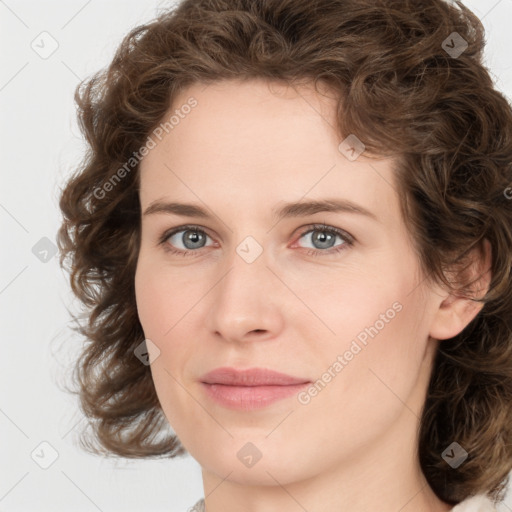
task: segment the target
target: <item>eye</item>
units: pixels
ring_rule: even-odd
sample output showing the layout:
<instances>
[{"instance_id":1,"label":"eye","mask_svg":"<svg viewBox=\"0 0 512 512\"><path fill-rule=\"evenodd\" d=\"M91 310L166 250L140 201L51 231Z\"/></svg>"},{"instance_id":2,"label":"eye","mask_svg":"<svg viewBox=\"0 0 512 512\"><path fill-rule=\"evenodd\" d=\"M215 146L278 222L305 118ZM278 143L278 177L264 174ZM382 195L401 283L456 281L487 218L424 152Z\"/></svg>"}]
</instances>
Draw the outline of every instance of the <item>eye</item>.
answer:
<instances>
[{"instance_id":1,"label":"eye","mask_svg":"<svg viewBox=\"0 0 512 512\"><path fill-rule=\"evenodd\" d=\"M192 252L197 252L196 250L205 247L204 243L207 237L210 238L204 230L196 226L182 226L164 234L160 241L166 251L173 253L184 255L187 255ZM179 247L180 243L184 248ZM174 247L178 245L178 250Z\"/></svg>"},{"instance_id":2,"label":"eye","mask_svg":"<svg viewBox=\"0 0 512 512\"><path fill-rule=\"evenodd\" d=\"M352 246L354 242L354 238L347 233L337 228L336 228L322 224L316 224L300 235L299 240L303 238L309 239L315 250L306 251L307 254L316 256L322 254L329 254L338 252ZM337 238L341 239L343 243L342 243L337 246L332 246L336 239ZM333 249L331 250L324 250L326 249Z\"/></svg>"},{"instance_id":3,"label":"eye","mask_svg":"<svg viewBox=\"0 0 512 512\"><path fill-rule=\"evenodd\" d=\"M322 224L316 224L310 227L300 235L299 240L308 237L313 245L313 250L307 250L305 254L316 256L330 254L339 252L353 245L355 239L343 230ZM197 250L206 247L206 238L211 238L204 230L197 226L187 225L165 232L160 239L159 243L163 246L165 251L173 254L177 254L181 256L191 256L200 251ZM337 237L343 242L337 246L332 245ZM312 235L319 232L319 235Z\"/></svg>"}]
</instances>

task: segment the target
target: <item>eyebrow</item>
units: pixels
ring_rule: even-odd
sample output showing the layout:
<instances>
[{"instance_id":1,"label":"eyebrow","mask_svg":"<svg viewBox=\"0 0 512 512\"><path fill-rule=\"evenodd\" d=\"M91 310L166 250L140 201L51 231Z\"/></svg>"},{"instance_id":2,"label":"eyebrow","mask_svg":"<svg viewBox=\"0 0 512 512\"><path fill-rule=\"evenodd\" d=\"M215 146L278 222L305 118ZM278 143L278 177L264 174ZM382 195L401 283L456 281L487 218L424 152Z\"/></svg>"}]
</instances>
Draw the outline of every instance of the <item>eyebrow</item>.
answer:
<instances>
[{"instance_id":1,"label":"eyebrow","mask_svg":"<svg viewBox=\"0 0 512 512\"><path fill-rule=\"evenodd\" d=\"M278 221L285 218L290 218L303 217L323 212L344 213L353 213L368 217L378 222L377 216L372 212L363 207L348 200L336 198L331 199L286 203L280 207L272 209L272 218ZM208 211L201 206L187 203L155 201L147 207L143 214L145 216L155 214L172 214L186 217L207 218L213 217Z\"/></svg>"}]
</instances>

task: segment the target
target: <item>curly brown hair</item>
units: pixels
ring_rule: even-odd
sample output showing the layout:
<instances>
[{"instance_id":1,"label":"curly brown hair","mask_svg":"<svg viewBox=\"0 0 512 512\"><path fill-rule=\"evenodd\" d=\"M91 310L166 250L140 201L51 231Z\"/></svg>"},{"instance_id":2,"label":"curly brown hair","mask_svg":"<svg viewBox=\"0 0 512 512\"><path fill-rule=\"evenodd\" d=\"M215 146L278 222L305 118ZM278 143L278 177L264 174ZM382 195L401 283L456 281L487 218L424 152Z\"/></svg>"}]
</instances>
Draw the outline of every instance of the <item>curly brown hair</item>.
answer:
<instances>
[{"instance_id":1,"label":"curly brown hair","mask_svg":"<svg viewBox=\"0 0 512 512\"><path fill-rule=\"evenodd\" d=\"M461 333L439 345L420 423L418 455L423 472L437 497L453 505L477 493L486 493L496 501L503 500L512 464L512 107L495 86L483 63L484 29L479 19L460 2L450 3L440 0L184 0L126 35L109 66L80 83L75 92L80 126L89 147L84 159L62 190L60 205L64 219L57 238L61 266L70 272L71 288L86 309L86 322L75 320L87 343L74 369L81 406L94 431L90 438L82 432L81 446L92 452L125 457L177 456L186 452L173 432L158 436L169 428L156 394L149 367L134 357L134 349L145 339L136 308L134 280L140 242L139 164L141 154L178 93L193 83L211 83L219 80L260 78L292 84L308 81L327 83L339 97L336 128L343 139L353 133L366 145L366 154L396 157L402 212L423 269L429 278L463 294L469 290L464 271L469 251L489 241L492 248L492 277L488 293L480 300L485 306ZM465 462L453 470L440 455L455 439L470 454ZM455 268L460 272L456 284L446 277L446 271Z\"/></svg>"}]
</instances>

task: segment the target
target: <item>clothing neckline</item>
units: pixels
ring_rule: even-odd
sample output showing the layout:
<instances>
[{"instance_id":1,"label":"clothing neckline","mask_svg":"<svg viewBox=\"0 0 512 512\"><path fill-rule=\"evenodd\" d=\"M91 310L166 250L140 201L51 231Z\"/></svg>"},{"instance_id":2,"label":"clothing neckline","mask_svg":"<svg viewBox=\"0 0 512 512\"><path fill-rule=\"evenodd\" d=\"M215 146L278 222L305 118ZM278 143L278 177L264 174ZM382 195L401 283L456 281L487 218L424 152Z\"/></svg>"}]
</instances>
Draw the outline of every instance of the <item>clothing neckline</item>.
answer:
<instances>
[{"instance_id":1,"label":"clothing neckline","mask_svg":"<svg viewBox=\"0 0 512 512\"><path fill-rule=\"evenodd\" d=\"M488 496L484 494L478 494L469 497L451 508L449 512L496 512L494 504ZM201 498L195 503L190 512L205 512L205 505L204 498Z\"/></svg>"}]
</instances>

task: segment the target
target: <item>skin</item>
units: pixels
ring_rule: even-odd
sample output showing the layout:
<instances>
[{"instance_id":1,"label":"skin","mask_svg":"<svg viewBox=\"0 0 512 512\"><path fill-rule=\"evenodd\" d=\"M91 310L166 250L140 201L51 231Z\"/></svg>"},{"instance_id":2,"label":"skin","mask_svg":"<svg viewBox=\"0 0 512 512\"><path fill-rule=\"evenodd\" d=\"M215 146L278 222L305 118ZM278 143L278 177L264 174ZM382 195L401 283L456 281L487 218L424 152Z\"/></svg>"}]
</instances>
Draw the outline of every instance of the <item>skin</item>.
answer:
<instances>
[{"instance_id":1,"label":"skin","mask_svg":"<svg viewBox=\"0 0 512 512\"><path fill-rule=\"evenodd\" d=\"M135 281L139 316L146 337L159 348L152 351L151 371L162 410L185 448L201 464L207 512L339 511L426 512L451 510L451 506L438 499L426 482L416 457L417 430L436 349L441 340L457 335L474 317L482 306L453 296L424 278L401 215L391 159L369 159L364 153L352 162L337 148L341 141L334 131L334 99L307 86L293 87L255 80L241 83L226 81L210 85L196 84L183 91L173 104L173 111L193 96L199 104L145 156L140 168L140 197L142 213L155 201L179 201L197 204L210 210L211 218L184 217L167 213L143 214L141 245ZM199 380L204 373L221 366L264 367L316 381L346 352L359 333L376 322L395 302L403 308L380 330L306 406L294 396L255 411L230 410L213 402L205 395ZM325 212L273 221L270 211L286 202L326 198L345 198L373 212L378 220L354 213ZM199 225L207 235L203 244L183 246L182 231L165 242L170 248L197 251L186 257L166 252L158 240L168 230L188 224ZM324 247L313 239L326 233L321 230L310 232L315 222L344 230L356 240L336 254L334 250L345 242L338 236ZM250 264L235 251L248 235L254 238L264 251ZM253 443L263 455L255 465L247 468L236 455L247 442Z\"/></svg>"}]
</instances>

